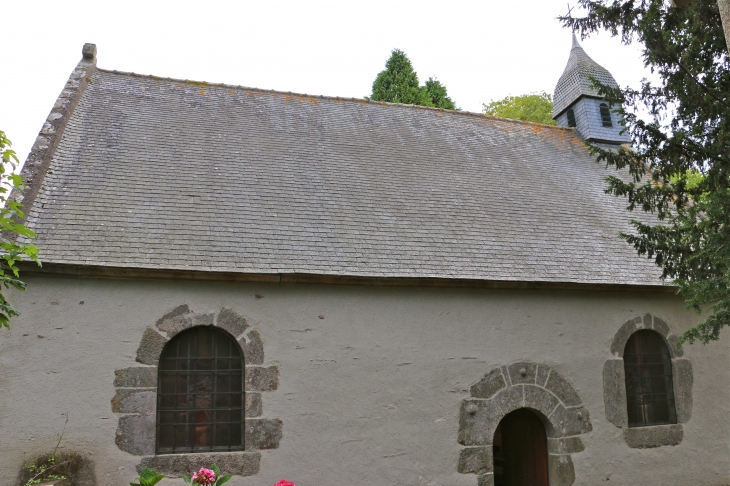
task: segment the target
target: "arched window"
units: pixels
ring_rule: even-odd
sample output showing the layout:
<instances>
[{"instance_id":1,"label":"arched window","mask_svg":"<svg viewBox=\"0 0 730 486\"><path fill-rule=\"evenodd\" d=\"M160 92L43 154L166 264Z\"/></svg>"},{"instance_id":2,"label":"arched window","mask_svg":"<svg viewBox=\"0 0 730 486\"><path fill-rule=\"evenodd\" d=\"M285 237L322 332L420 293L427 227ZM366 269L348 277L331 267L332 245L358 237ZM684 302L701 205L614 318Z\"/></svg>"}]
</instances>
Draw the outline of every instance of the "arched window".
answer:
<instances>
[{"instance_id":1,"label":"arched window","mask_svg":"<svg viewBox=\"0 0 730 486\"><path fill-rule=\"evenodd\" d=\"M605 103L600 103L600 113L603 127L612 127L612 123L610 111L608 105Z\"/></svg>"},{"instance_id":2,"label":"arched window","mask_svg":"<svg viewBox=\"0 0 730 486\"><path fill-rule=\"evenodd\" d=\"M244 450L243 424L244 420L244 362L241 350L236 340L223 330L210 326L197 326L181 332L166 344L159 361L156 448L157 453L179 453Z\"/></svg>"},{"instance_id":3,"label":"arched window","mask_svg":"<svg viewBox=\"0 0 730 486\"><path fill-rule=\"evenodd\" d=\"M567 112L567 118L568 126L570 127L574 127L576 126L576 122L574 112L572 109L568 109Z\"/></svg>"},{"instance_id":4,"label":"arched window","mask_svg":"<svg viewBox=\"0 0 730 486\"><path fill-rule=\"evenodd\" d=\"M665 424L673 424L677 423L673 386L672 365L669 350L659 334L650 330L639 330L629 338L624 351L624 364L629 427L636 427Z\"/></svg>"}]
</instances>

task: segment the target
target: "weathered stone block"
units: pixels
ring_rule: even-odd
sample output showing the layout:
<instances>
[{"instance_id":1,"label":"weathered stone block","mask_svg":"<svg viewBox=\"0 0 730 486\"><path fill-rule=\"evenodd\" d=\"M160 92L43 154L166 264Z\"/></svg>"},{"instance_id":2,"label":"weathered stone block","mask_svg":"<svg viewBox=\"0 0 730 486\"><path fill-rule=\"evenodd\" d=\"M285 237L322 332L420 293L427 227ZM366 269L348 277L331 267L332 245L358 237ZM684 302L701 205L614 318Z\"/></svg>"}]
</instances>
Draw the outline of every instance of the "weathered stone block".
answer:
<instances>
[{"instance_id":1,"label":"weathered stone block","mask_svg":"<svg viewBox=\"0 0 730 486\"><path fill-rule=\"evenodd\" d=\"M148 327L144 333L139 347L137 351L137 361L144 364L157 365L160 357L161 352L168 340L153 329Z\"/></svg>"},{"instance_id":2,"label":"weathered stone block","mask_svg":"<svg viewBox=\"0 0 730 486\"><path fill-rule=\"evenodd\" d=\"M519 362L508 366L509 373L511 382L513 385L518 384L534 384L536 375L537 365L529 362Z\"/></svg>"},{"instance_id":3,"label":"weathered stone block","mask_svg":"<svg viewBox=\"0 0 730 486\"><path fill-rule=\"evenodd\" d=\"M269 367L253 366L246 366L245 371L245 388L246 392L253 391L272 391L278 389L278 367L274 366Z\"/></svg>"},{"instance_id":4,"label":"weathered stone block","mask_svg":"<svg viewBox=\"0 0 730 486\"><path fill-rule=\"evenodd\" d=\"M249 326L244 318L230 309L224 308L217 314L216 325L224 329L235 337L239 337Z\"/></svg>"},{"instance_id":5,"label":"weathered stone block","mask_svg":"<svg viewBox=\"0 0 730 486\"><path fill-rule=\"evenodd\" d=\"M544 387L550 373L550 368L544 365L538 365L536 376L536 385Z\"/></svg>"},{"instance_id":6,"label":"weathered stone block","mask_svg":"<svg viewBox=\"0 0 730 486\"><path fill-rule=\"evenodd\" d=\"M478 476L478 479L477 486L495 486L493 473L488 473Z\"/></svg>"},{"instance_id":7,"label":"weathered stone block","mask_svg":"<svg viewBox=\"0 0 730 486\"><path fill-rule=\"evenodd\" d=\"M161 331L166 333L168 338L171 338L180 332L193 326L193 322L189 314L184 315L178 315L158 320L157 324L157 328Z\"/></svg>"},{"instance_id":8,"label":"weathered stone block","mask_svg":"<svg viewBox=\"0 0 730 486\"><path fill-rule=\"evenodd\" d=\"M661 425L642 427L632 427L624 429L624 437L630 448L652 448L671 445L677 445L683 440L683 428L681 424L674 424L670 425Z\"/></svg>"},{"instance_id":9,"label":"weathered stone block","mask_svg":"<svg viewBox=\"0 0 730 486\"><path fill-rule=\"evenodd\" d=\"M587 410L582 407L566 409L561 403L555 410L549 418L550 422L554 425L558 437L562 437L578 435L584 433L590 432L592 428Z\"/></svg>"},{"instance_id":10,"label":"weathered stone block","mask_svg":"<svg viewBox=\"0 0 730 486\"><path fill-rule=\"evenodd\" d=\"M575 480L575 475L574 468L571 457L568 455L557 455L549 454L548 459L549 481L551 486L571 486Z\"/></svg>"},{"instance_id":11,"label":"weathered stone block","mask_svg":"<svg viewBox=\"0 0 730 486\"><path fill-rule=\"evenodd\" d=\"M155 388L157 385L157 377L158 367L132 367L115 371L114 387L145 388Z\"/></svg>"},{"instance_id":12,"label":"weathered stone block","mask_svg":"<svg viewBox=\"0 0 730 486\"><path fill-rule=\"evenodd\" d=\"M569 454L581 452L585 449L584 445L579 437L566 437L562 438L548 438L548 452L552 454Z\"/></svg>"},{"instance_id":13,"label":"weathered stone block","mask_svg":"<svg viewBox=\"0 0 730 486\"><path fill-rule=\"evenodd\" d=\"M648 313L643 316L643 328L646 329L652 329L653 323L653 318L651 314Z\"/></svg>"},{"instance_id":14,"label":"weathered stone block","mask_svg":"<svg viewBox=\"0 0 730 486\"><path fill-rule=\"evenodd\" d=\"M460 473L467 474L474 473L479 474L484 473L493 472L493 454L491 446L479 446L477 447L468 447L461 450L458 463L457 470Z\"/></svg>"},{"instance_id":15,"label":"weathered stone block","mask_svg":"<svg viewBox=\"0 0 730 486\"><path fill-rule=\"evenodd\" d=\"M189 317L193 326L202 326L213 325L215 316L214 314L198 314L190 313Z\"/></svg>"},{"instance_id":16,"label":"weathered stone block","mask_svg":"<svg viewBox=\"0 0 730 486\"><path fill-rule=\"evenodd\" d=\"M693 402L692 392L693 384L693 374L691 362L687 359L676 359L672 361L675 401L677 420L680 423L687 423L691 417Z\"/></svg>"},{"instance_id":17,"label":"weathered stone block","mask_svg":"<svg viewBox=\"0 0 730 486\"><path fill-rule=\"evenodd\" d=\"M458 436L458 442L463 445L480 445L491 446L493 441L494 433L500 421L504 415L498 406L491 400L471 400L467 399L462 401L460 416Z\"/></svg>"},{"instance_id":18,"label":"weathered stone block","mask_svg":"<svg viewBox=\"0 0 730 486\"><path fill-rule=\"evenodd\" d=\"M120 449L131 454L141 456L154 454L155 450L155 415L129 415L120 417L116 434L115 442Z\"/></svg>"},{"instance_id":19,"label":"weathered stone block","mask_svg":"<svg viewBox=\"0 0 730 486\"><path fill-rule=\"evenodd\" d=\"M150 468L171 477L179 477L192 471L198 470L202 467L208 467L212 464L216 464L223 472L240 476L250 476L258 473L260 464L260 452L241 452L211 453L177 454L161 455L143 458L141 462L137 467L137 471L141 472L143 468Z\"/></svg>"},{"instance_id":20,"label":"weathered stone block","mask_svg":"<svg viewBox=\"0 0 730 486\"><path fill-rule=\"evenodd\" d=\"M653 318L653 324L652 328L666 338L671 332L671 330L665 321L655 316Z\"/></svg>"},{"instance_id":21,"label":"weathered stone block","mask_svg":"<svg viewBox=\"0 0 730 486\"><path fill-rule=\"evenodd\" d=\"M550 415L560 402L552 393L541 387L534 385L524 385L524 406L541 412L545 417L549 417Z\"/></svg>"},{"instance_id":22,"label":"weathered stone block","mask_svg":"<svg viewBox=\"0 0 730 486\"><path fill-rule=\"evenodd\" d=\"M245 447L247 451L252 450L274 449L278 448L282 435L282 422L278 419L268 419L259 418L255 419L245 419Z\"/></svg>"},{"instance_id":23,"label":"weathered stone block","mask_svg":"<svg viewBox=\"0 0 730 486\"><path fill-rule=\"evenodd\" d=\"M611 345L611 353L616 356L623 358L624 350L630 336L638 330L634 319L632 319L623 324L615 335Z\"/></svg>"},{"instance_id":24,"label":"weathered stone block","mask_svg":"<svg viewBox=\"0 0 730 486\"><path fill-rule=\"evenodd\" d=\"M628 422L627 411L627 402L625 384L625 372L623 359L612 359L605 362L603 370L604 403L607 420L618 427L626 427Z\"/></svg>"},{"instance_id":25,"label":"weathered stone block","mask_svg":"<svg viewBox=\"0 0 730 486\"><path fill-rule=\"evenodd\" d=\"M156 389L145 389L133 388L131 389L118 389L116 394L111 401L111 405L113 413L131 413L154 414L156 410L156 402L157 394Z\"/></svg>"},{"instance_id":26,"label":"weathered stone block","mask_svg":"<svg viewBox=\"0 0 730 486\"><path fill-rule=\"evenodd\" d=\"M672 334L668 334L667 339L668 345L672 358L682 357L684 354L682 347L680 346L679 339L676 335Z\"/></svg>"},{"instance_id":27,"label":"weathered stone block","mask_svg":"<svg viewBox=\"0 0 730 486\"><path fill-rule=\"evenodd\" d=\"M163 321L186 314L190 312L189 308L187 304L183 304L176 307L161 317L156 323L158 327Z\"/></svg>"},{"instance_id":28,"label":"weathered stone block","mask_svg":"<svg viewBox=\"0 0 730 486\"><path fill-rule=\"evenodd\" d=\"M560 374L554 372L549 375L545 388L551 392L561 400L566 407L576 406L581 405L582 402L575 390L573 388Z\"/></svg>"},{"instance_id":29,"label":"weathered stone block","mask_svg":"<svg viewBox=\"0 0 730 486\"><path fill-rule=\"evenodd\" d=\"M493 401L505 415L508 413L524 406L524 391L522 385L514 385L504 390L501 391L494 396Z\"/></svg>"},{"instance_id":30,"label":"weathered stone block","mask_svg":"<svg viewBox=\"0 0 730 486\"><path fill-rule=\"evenodd\" d=\"M509 372L507 367L505 366L501 366L501 371L503 375L506 382L506 386L511 386L512 384L509 377Z\"/></svg>"},{"instance_id":31,"label":"weathered stone block","mask_svg":"<svg viewBox=\"0 0 730 486\"><path fill-rule=\"evenodd\" d=\"M264 360L264 356L263 341L258 331L256 330L252 330L247 334L248 342L242 337L239 341L244 353L244 362L248 365L254 365L263 364Z\"/></svg>"},{"instance_id":32,"label":"weathered stone block","mask_svg":"<svg viewBox=\"0 0 730 486\"><path fill-rule=\"evenodd\" d=\"M506 387L505 380L500 369L498 367L487 374L477 383L471 386L470 391L472 397L486 399L490 398L498 391Z\"/></svg>"},{"instance_id":33,"label":"weathered stone block","mask_svg":"<svg viewBox=\"0 0 730 486\"><path fill-rule=\"evenodd\" d=\"M248 418L259 417L262 413L262 401L260 393L245 393L245 417Z\"/></svg>"}]
</instances>

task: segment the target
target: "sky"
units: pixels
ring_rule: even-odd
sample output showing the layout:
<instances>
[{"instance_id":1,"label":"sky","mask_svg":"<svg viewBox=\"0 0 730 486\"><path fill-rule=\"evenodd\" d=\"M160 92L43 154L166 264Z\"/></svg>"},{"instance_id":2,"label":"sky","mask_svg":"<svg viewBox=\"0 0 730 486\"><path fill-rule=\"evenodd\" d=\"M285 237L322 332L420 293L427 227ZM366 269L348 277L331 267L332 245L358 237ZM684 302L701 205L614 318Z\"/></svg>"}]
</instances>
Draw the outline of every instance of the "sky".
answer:
<instances>
[{"instance_id":1,"label":"sky","mask_svg":"<svg viewBox=\"0 0 730 486\"><path fill-rule=\"evenodd\" d=\"M307 94L363 98L371 93L371 84L394 48L402 49L410 58L422 84L431 75L446 85L450 96L462 110L481 112L483 103L509 96L553 89L566 64L571 46L571 33L556 20L575 0L496 0L435 2L413 1L322 1L199 1L127 0L123 2L3 0L2 69L0 80L0 130L5 131L23 162L57 97L80 58L82 45L87 42L98 45L98 68ZM610 71L621 85L636 86L647 75L637 45L625 46L605 33L580 41L589 56Z\"/></svg>"}]
</instances>

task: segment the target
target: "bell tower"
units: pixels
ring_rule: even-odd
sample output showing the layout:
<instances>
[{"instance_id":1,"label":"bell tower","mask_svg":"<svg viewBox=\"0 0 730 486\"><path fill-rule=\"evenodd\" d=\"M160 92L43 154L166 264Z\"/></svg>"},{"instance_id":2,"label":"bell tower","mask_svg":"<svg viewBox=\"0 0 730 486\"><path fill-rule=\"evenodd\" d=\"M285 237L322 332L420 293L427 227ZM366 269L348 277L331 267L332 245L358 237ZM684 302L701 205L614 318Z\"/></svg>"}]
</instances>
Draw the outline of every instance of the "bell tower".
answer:
<instances>
[{"instance_id":1,"label":"bell tower","mask_svg":"<svg viewBox=\"0 0 730 486\"><path fill-rule=\"evenodd\" d=\"M609 103L602 98L592 84L591 77L608 86L618 87L617 83L609 72L590 58L579 44L575 34L573 34L571 51L566 67L555 88L553 99L553 117L559 126L568 126L575 127L581 138L601 145L618 146L631 142L629 135L620 133L623 128L621 116L614 112L616 106Z\"/></svg>"}]
</instances>

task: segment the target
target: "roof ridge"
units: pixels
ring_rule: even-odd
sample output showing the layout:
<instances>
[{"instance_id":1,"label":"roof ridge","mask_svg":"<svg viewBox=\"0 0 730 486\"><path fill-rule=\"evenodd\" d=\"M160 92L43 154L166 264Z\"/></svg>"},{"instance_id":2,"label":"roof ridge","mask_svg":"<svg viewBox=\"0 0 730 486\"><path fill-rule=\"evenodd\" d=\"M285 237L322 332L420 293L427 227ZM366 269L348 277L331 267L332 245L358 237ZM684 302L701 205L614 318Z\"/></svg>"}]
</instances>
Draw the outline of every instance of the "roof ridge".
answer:
<instances>
[{"instance_id":1,"label":"roof ridge","mask_svg":"<svg viewBox=\"0 0 730 486\"><path fill-rule=\"evenodd\" d=\"M141 78L146 78L158 81L167 81L183 83L198 87L210 86L214 87L240 89L241 90L254 90L263 94L268 93L274 93L284 95L297 96L327 100L348 101L366 104L385 106L389 105L436 111L449 114L506 121L521 124L532 125L565 131L575 131L574 127L561 126L507 118L467 111L455 110L418 105L378 101L363 98L345 97L326 95L315 95L304 93L288 92L271 89L265 89L246 86L176 78L155 76L155 75L106 69L96 67L96 71L120 75L126 75Z\"/></svg>"}]
</instances>

